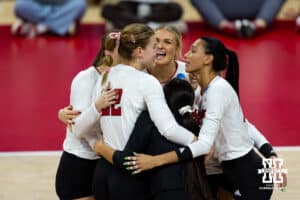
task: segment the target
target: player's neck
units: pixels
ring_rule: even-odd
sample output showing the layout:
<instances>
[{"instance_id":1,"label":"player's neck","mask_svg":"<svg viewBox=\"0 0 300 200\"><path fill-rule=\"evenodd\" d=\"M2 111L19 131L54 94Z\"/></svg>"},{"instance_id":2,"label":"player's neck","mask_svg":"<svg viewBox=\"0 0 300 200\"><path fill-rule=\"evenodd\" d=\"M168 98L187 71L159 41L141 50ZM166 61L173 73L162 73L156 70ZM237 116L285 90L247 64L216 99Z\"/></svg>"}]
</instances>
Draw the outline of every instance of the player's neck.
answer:
<instances>
[{"instance_id":1,"label":"player's neck","mask_svg":"<svg viewBox=\"0 0 300 200\"><path fill-rule=\"evenodd\" d=\"M211 82L217 75L218 74L213 71L212 71L203 70L198 72L198 76L196 77L200 77L198 79L198 81L201 87L201 91L203 92L206 91L206 90Z\"/></svg>"},{"instance_id":2,"label":"player's neck","mask_svg":"<svg viewBox=\"0 0 300 200\"><path fill-rule=\"evenodd\" d=\"M151 68L148 70L150 74L151 74L157 78L160 82L160 83L164 83L171 79L174 75L177 69L177 65L176 62L173 62L167 65L157 65L153 68Z\"/></svg>"},{"instance_id":3,"label":"player's neck","mask_svg":"<svg viewBox=\"0 0 300 200\"><path fill-rule=\"evenodd\" d=\"M123 59L119 61L121 62L120 63L130 66L138 70L143 70L144 68L142 64L140 63L138 59L129 60Z\"/></svg>"}]
</instances>

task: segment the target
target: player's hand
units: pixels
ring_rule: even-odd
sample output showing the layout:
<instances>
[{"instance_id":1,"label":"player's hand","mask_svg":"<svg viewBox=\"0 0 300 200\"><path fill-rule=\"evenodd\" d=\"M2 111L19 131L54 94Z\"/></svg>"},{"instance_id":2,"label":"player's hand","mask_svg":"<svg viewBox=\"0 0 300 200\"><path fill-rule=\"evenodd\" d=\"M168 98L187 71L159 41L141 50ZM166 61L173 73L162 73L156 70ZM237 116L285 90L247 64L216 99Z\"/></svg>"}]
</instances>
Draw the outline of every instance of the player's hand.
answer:
<instances>
[{"instance_id":1,"label":"player's hand","mask_svg":"<svg viewBox=\"0 0 300 200\"><path fill-rule=\"evenodd\" d=\"M77 110L74 110L72 105L70 105L68 106L63 108L59 110L58 114L58 118L59 120L67 125L73 125L74 123L74 121L73 121L77 116L81 114L81 112Z\"/></svg>"},{"instance_id":2,"label":"player's hand","mask_svg":"<svg viewBox=\"0 0 300 200\"><path fill-rule=\"evenodd\" d=\"M101 112L101 110L115 104L116 102L116 94L115 90L111 89L110 88L110 84L108 83L106 87L102 90L100 97L97 98L95 103L96 109L99 111L97 112Z\"/></svg>"},{"instance_id":3,"label":"player's hand","mask_svg":"<svg viewBox=\"0 0 300 200\"><path fill-rule=\"evenodd\" d=\"M101 156L102 154L101 155L102 149L102 148L104 144L103 138L101 138L95 143L94 148L94 153L95 151L96 155Z\"/></svg>"},{"instance_id":4,"label":"player's hand","mask_svg":"<svg viewBox=\"0 0 300 200\"><path fill-rule=\"evenodd\" d=\"M155 160L155 156L145 154L141 154L135 153L135 156L129 156L124 158L125 162L123 163L124 167L128 170L131 170L133 175L136 174L137 174L143 171L149 170L155 167L157 162Z\"/></svg>"}]
</instances>

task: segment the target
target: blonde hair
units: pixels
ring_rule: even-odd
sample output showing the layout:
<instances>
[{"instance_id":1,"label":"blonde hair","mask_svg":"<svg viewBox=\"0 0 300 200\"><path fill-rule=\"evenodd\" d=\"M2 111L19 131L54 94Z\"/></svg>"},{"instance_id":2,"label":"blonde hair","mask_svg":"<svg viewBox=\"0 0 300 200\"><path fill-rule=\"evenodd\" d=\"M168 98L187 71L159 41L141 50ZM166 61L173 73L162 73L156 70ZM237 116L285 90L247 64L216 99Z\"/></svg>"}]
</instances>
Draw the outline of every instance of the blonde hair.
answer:
<instances>
[{"instance_id":1,"label":"blonde hair","mask_svg":"<svg viewBox=\"0 0 300 200\"><path fill-rule=\"evenodd\" d=\"M165 30L173 34L174 38L175 38L176 48L176 52L175 59L180 59L178 58L182 57L182 35L175 27L169 26L161 26L156 29L155 28L155 32L156 32L160 30Z\"/></svg>"}]
</instances>

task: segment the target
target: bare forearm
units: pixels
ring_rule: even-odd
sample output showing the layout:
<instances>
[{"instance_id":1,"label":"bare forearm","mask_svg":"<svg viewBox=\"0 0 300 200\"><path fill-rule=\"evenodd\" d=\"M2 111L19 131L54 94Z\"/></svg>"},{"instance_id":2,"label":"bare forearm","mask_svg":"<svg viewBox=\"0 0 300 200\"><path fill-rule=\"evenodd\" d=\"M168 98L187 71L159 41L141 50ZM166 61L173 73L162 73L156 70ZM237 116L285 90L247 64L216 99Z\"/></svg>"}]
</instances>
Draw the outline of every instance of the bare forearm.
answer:
<instances>
[{"instance_id":1,"label":"bare forearm","mask_svg":"<svg viewBox=\"0 0 300 200\"><path fill-rule=\"evenodd\" d=\"M97 155L101 156L106 159L106 160L112 164L113 164L113 155L115 151L116 150L111 147L107 145L102 143L103 144L98 145L97 143L95 146L95 151Z\"/></svg>"},{"instance_id":2,"label":"bare forearm","mask_svg":"<svg viewBox=\"0 0 300 200\"><path fill-rule=\"evenodd\" d=\"M154 163L155 167L157 167L165 165L174 163L178 162L178 158L176 152L177 151L172 151L167 153L156 155L154 157Z\"/></svg>"}]
</instances>

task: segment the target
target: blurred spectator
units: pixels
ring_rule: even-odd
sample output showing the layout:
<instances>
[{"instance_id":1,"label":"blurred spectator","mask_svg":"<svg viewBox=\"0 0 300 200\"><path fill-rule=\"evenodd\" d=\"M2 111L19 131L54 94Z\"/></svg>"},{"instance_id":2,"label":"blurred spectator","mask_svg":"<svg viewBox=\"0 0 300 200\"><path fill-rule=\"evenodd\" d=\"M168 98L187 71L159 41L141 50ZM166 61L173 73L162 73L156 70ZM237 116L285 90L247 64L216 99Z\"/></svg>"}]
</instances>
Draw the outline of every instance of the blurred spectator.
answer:
<instances>
[{"instance_id":1,"label":"blurred spectator","mask_svg":"<svg viewBox=\"0 0 300 200\"><path fill-rule=\"evenodd\" d=\"M174 27L178 30L183 33L187 31L187 27L185 22L181 18L183 13L183 9L178 3L172 2L168 0L121 0L116 4L108 4L103 6L102 13L103 18L107 20L106 29L108 31L112 29L121 29L125 26L132 23L145 23L154 29L160 26L165 25Z\"/></svg>"},{"instance_id":2,"label":"blurred spectator","mask_svg":"<svg viewBox=\"0 0 300 200\"><path fill-rule=\"evenodd\" d=\"M284 0L221 0L190 0L194 6L207 22L214 28L222 32L233 36L246 37L252 37L259 33L264 31L271 24L273 20L277 15L280 9L284 2Z\"/></svg>"},{"instance_id":3,"label":"blurred spectator","mask_svg":"<svg viewBox=\"0 0 300 200\"><path fill-rule=\"evenodd\" d=\"M12 26L11 29L12 34L17 35L28 37L33 37L50 32L61 36L70 35L74 35L77 30L77 24L85 12L86 8L86 0L16 0L15 9L15 14L19 19L16 20Z\"/></svg>"}]
</instances>

